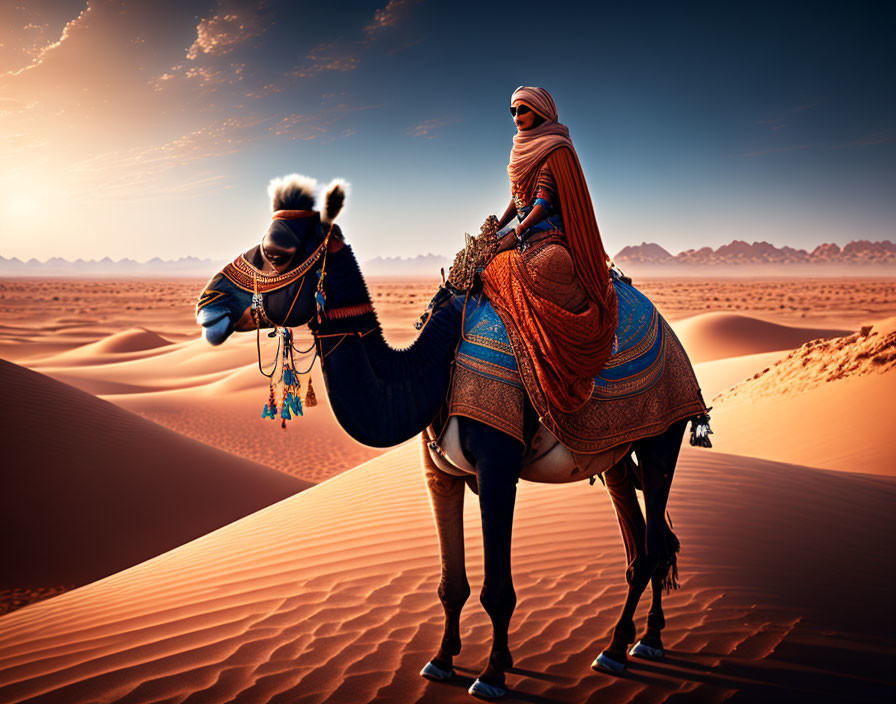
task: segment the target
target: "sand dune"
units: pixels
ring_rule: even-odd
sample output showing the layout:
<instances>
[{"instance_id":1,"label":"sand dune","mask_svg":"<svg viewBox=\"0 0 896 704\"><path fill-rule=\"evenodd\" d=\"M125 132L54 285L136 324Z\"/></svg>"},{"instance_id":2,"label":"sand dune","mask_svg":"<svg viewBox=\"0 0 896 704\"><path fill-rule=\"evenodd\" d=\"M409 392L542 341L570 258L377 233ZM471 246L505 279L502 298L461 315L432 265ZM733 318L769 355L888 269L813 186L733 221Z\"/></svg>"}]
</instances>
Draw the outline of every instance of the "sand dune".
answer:
<instances>
[{"instance_id":1,"label":"sand dune","mask_svg":"<svg viewBox=\"0 0 896 704\"><path fill-rule=\"evenodd\" d=\"M274 423L261 421L260 410L267 398L267 380L259 373L255 334L234 335L224 346L214 348L200 338L129 352L117 351L127 347L126 341L152 343L165 338L148 329L144 336L136 337L134 331L107 336L91 344L29 362L37 370L56 379L102 397L187 436L316 483L380 454L379 450L364 447L345 437L328 408L318 364L312 376L321 404L284 432ZM711 359L697 364L697 373L707 400L778 361L794 339L801 340L838 331L773 325L759 319L731 314L703 314L675 324L691 356ZM396 296L386 325L393 344L408 344L414 333L407 301ZM262 363L267 368L276 351L275 342L261 336ZM301 331L299 344L307 348L307 332ZM790 461L816 464L789 454ZM724 353L741 355L723 359L716 358ZM782 351L753 353L758 348ZM740 445L725 446L739 453Z\"/></svg>"},{"instance_id":2,"label":"sand dune","mask_svg":"<svg viewBox=\"0 0 896 704\"><path fill-rule=\"evenodd\" d=\"M322 481L381 454L383 450L362 445L348 437L338 424L329 406L320 369L317 365L310 376L320 405L305 409L304 417L292 419L283 430L278 422L260 418L268 393L267 380L263 378L253 364L230 373L216 382L204 386L178 390L105 396L108 400L178 432L239 456L250 459L311 482ZM303 389L307 383L307 377L303 377Z\"/></svg>"},{"instance_id":3,"label":"sand dune","mask_svg":"<svg viewBox=\"0 0 896 704\"><path fill-rule=\"evenodd\" d=\"M418 464L418 445L414 442L125 572L0 618L0 698L5 702L284 702L468 702L467 688L486 658L490 626L475 596L482 579L478 508L469 492L466 509L469 574L474 592L462 620L463 647L454 681L436 685L416 674L437 647L443 616L437 600L438 565L436 540ZM896 682L890 667L896 641L881 619L890 594L890 566L879 558L896 550L896 531L890 517L896 501L896 482L685 449L669 508L682 542L682 589L667 598L666 662L634 662L622 677L593 672L588 666L608 638L624 596L624 553L609 500L599 485L520 485L514 541L514 570L519 603L510 630L517 668L509 675L510 701L883 701Z\"/></svg>"},{"instance_id":4,"label":"sand dune","mask_svg":"<svg viewBox=\"0 0 896 704\"><path fill-rule=\"evenodd\" d=\"M315 364L311 377L320 403L316 408L306 410L305 416L290 423L286 432L275 422L261 420L260 414L268 395L268 380L259 372L256 336L251 333L234 335L223 347L213 347L200 337L147 350L125 353L108 353L122 336L105 336L97 342L27 361L32 368L55 379L105 399L186 436L312 482L321 481L382 453L381 449L366 447L346 437L330 411L319 363ZM416 332L409 320L389 321L389 338L395 345L409 343ZM261 335L262 365L268 370L277 350L275 341ZM297 345L305 350L311 342L307 331L297 331ZM300 369L308 367L311 357L295 357Z\"/></svg>"},{"instance_id":5,"label":"sand dune","mask_svg":"<svg viewBox=\"0 0 896 704\"><path fill-rule=\"evenodd\" d=\"M310 484L183 437L102 400L16 365L0 360L0 376L3 392L0 402L4 439L4 483L0 498L0 533L5 541L0 589L35 589L66 585L81 585L134 565L303 489Z\"/></svg>"},{"instance_id":6,"label":"sand dune","mask_svg":"<svg viewBox=\"0 0 896 704\"><path fill-rule=\"evenodd\" d=\"M160 347L123 353L102 352L119 343L120 335L107 336L95 342L56 354L27 361L30 367L47 375L95 395L127 394L201 387L222 379L232 372L255 364L256 353L254 336L242 335L235 337L233 343L219 348L214 348L198 335L193 339ZM265 346L265 352L271 355L273 350ZM264 379L258 374L259 381Z\"/></svg>"},{"instance_id":7,"label":"sand dune","mask_svg":"<svg viewBox=\"0 0 896 704\"><path fill-rule=\"evenodd\" d=\"M757 318L737 314L716 312L703 314L675 322L672 326L687 351L693 364L719 359L782 350L790 350L812 339L838 337L851 331L840 329L795 327L773 323Z\"/></svg>"},{"instance_id":8,"label":"sand dune","mask_svg":"<svg viewBox=\"0 0 896 704\"><path fill-rule=\"evenodd\" d=\"M80 364L92 365L113 363L119 361L129 361L165 352L172 343L154 331L143 328L132 328L127 330L103 336L96 341L50 356L44 360L33 360L34 364L48 363L54 365L69 364L73 365ZM76 331L80 336L84 333L82 329Z\"/></svg>"},{"instance_id":9,"label":"sand dune","mask_svg":"<svg viewBox=\"0 0 896 704\"><path fill-rule=\"evenodd\" d=\"M92 348L97 354L119 354L131 352L148 350L169 345L169 341L156 333L144 328L133 328L103 339Z\"/></svg>"},{"instance_id":10,"label":"sand dune","mask_svg":"<svg viewBox=\"0 0 896 704\"><path fill-rule=\"evenodd\" d=\"M694 367L704 398L708 404L717 395L729 389L739 383L751 377L757 372L769 367L786 355L787 351L776 351L739 356L697 363Z\"/></svg>"},{"instance_id":11,"label":"sand dune","mask_svg":"<svg viewBox=\"0 0 896 704\"><path fill-rule=\"evenodd\" d=\"M890 318L845 337L809 342L756 372L753 376L712 400L713 409L714 446L721 451L801 463L825 468L896 476L896 452L892 440L894 430L893 405L896 394L896 319Z\"/></svg>"}]
</instances>

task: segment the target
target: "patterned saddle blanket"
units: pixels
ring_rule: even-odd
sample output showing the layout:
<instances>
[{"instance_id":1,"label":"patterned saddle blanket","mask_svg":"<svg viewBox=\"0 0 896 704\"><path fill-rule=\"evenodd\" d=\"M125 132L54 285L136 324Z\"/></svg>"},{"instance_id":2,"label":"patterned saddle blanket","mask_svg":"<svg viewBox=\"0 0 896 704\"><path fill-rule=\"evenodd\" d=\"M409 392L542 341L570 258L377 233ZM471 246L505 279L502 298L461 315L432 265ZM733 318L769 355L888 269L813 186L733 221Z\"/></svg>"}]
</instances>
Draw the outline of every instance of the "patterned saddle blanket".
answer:
<instances>
[{"instance_id":1,"label":"patterned saddle blanket","mask_svg":"<svg viewBox=\"0 0 896 704\"><path fill-rule=\"evenodd\" d=\"M690 362L675 334L650 301L633 286L614 276L613 283L617 296L618 320L613 353L602 371L595 377L592 396L583 408L569 414L559 413L549 414L538 389L528 388L521 376L510 335L499 315L483 295L456 300L455 304L464 308L463 334L455 356L456 365L448 414L470 416L523 440L523 411L526 393L539 415L541 423L565 445L576 452L593 453L663 431L671 423L703 412L704 406Z\"/></svg>"}]
</instances>

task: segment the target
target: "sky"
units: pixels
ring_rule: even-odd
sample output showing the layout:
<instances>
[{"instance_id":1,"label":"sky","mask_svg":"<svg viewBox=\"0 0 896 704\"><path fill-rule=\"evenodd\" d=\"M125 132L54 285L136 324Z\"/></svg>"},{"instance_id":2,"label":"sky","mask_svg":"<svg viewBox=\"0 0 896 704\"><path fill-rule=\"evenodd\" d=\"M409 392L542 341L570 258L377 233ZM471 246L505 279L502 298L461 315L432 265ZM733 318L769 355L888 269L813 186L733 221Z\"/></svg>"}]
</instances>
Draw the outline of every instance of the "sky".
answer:
<instances>
[{"instance_id":1,"label":"sky","mask_svg":"<svg viewBox=\"0 0 896 704\"><path fill-rule=\"evenodd\" d=\"M26 258L230 258L258 243L270 220L269 179L297 171L325 183L340 176L352 185L340 223L360 258L455 253L491 212L500 216L510 199L506 167L514 128L508 110L511 92L519 85L542 86L551 92L581 160L608 252L648 240L676 252L743 239L811 249L820 242L896 239L896 10L890 2L492 2L381 0L335 3L279 1L0 0L0 256Z\"/></svg>"}]
</instances>

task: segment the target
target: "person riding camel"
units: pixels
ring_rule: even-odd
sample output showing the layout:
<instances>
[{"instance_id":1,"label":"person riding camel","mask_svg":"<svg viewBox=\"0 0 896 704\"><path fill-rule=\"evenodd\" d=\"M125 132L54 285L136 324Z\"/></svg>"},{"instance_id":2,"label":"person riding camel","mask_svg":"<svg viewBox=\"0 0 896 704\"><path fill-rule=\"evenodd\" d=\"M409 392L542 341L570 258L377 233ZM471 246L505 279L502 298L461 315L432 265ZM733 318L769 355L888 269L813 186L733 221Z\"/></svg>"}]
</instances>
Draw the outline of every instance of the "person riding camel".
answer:
<instances>
[{"instance_id":1,"label":"person riding camel","mask_svg":"<svg viewBox=\"0 0 896 704\"><path fill-rule=\"evenodd\" d=\"M508 166L512 198L497 226L504 229L515 216L519 223L499 241L498 252L482 273L483 290L506 325L515 325L525 348L515 352L525 354L549 405L549 409L569 414L589 402L595 378L612 354L617 323L617 301L588 188L567 127L559 123L557 109L549 93L542 88L521 86L512 93L510 110L517 126Z\"/></svg>"}]
</instances>

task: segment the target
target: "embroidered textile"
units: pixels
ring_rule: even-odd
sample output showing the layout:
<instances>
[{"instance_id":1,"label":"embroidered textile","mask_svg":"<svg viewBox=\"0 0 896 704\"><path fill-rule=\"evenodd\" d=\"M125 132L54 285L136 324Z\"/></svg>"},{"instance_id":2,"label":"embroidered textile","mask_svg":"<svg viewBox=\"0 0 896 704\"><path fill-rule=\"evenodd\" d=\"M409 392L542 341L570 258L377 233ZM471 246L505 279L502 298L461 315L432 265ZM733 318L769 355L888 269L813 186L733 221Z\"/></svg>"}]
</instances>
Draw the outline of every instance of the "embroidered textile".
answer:
<instances>
[{"instance_id":1,"label":"embroidered textile","mask_svg":"<svg viewBox=\"0 0 896 704\"><path fill-rule=\"evenodd\" d=\"M310 270L322 254L326 244L325 239L308 258L294 269L278 275L266 274L249 262L245 254L238 257L224 268L221 273L235 285L243 290L254 293L256 289L260 293L268 293L285 287L298 280Z\"/></svg>"},{"instance_id":2,"label":"embroidered textile","mask_svg":"<svg viewBox=\"0 0 896 704\"><path fill-rule=\"evenodd\" d=\"M559 205L557 201L557 185L546 160L539 171L532 173L531 177L515 184L512 193L520 221L528 212L527 206L533 206L538 199L546 202L548 213L558 210Z\"/></svg>"},{"instance_id":3,"label":"embroidered textile","mask_svg":"<svg viewBox=\"0 0 896 704\"><path fill-rule=\"evenodd\" d=\"M578 278L570 253L559 238L548 239L536 243L523 253L512 250L497 255L482 274L483 290L505 322L511 320L521 332L520 345L515 348L518 354L527 357L551 409L573 412L587 401L591 392L591 380L604 366L611 353L615 324L616 310L609 311L588 297Z\"/></svg>"},{"instance_id":4,"label":"embroidered textile","mask_svg":"<svg viewBox=\"0 0 896 704\"><path fill-rule=\"evenodd\" d=\"M612 283L615 290L619 319L614 338L614 352L605 366L594 378L589 399L581 408L572 413L550 412L527 355L519 353L520 335L512 322L507 326L485 296L471 297L466 303L462 338L456 353L456 366L449 403L449 414L468 416L497 428L523 442L523 411L527 394L544 426L573 452L591 454L661 432L673 422L702 413L705 408L693 370L681 344L650 301L632 286L614 277Z\"/></svg>"}]
</instances>

